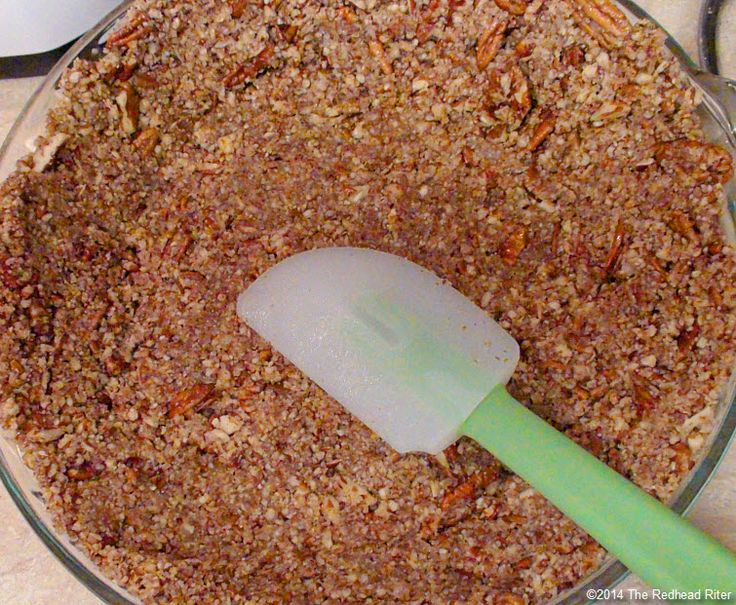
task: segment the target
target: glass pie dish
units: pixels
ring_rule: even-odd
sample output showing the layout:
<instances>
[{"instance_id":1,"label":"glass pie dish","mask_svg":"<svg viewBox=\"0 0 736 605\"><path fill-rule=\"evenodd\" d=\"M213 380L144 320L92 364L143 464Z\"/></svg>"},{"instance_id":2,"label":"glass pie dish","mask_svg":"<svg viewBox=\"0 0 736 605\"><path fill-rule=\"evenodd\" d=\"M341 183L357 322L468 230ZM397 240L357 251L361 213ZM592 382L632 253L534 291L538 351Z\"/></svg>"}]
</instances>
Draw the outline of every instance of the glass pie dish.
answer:
<instances>
[{"instance_id":1,"label":"glass pie dish","mask_svg":"<svg viewBox=\"0 0 736 605\"><path fill-rule=\"evenodd\" d=\"M84 585L108 603L134 603L135 599L109 582L83 554L61 533L54 529L33 476L25 467L11 439L3 439L0 443L0 474L12 497L33 528L52 551ZM15 160L29 152L28 143L42 132L46 114L55 97L54 92L62 71L77 57L93 60L100 55L100 45L105 39L106 34L125 13L126 4L110 15L97 27L74 46L54 69L23 111L0 152L0 179L12 170ZM733 389L729 388L722 400L718 413L719 422L712 434L704 455L670 504L678 513L686 512L718 465L736 428L736 405L733 398ZM733 133L726 125L728 108L726 99L719 99L715 81L698 72L679 46L670 38L668 42L672 51L681 61L685 69L703 90L704 102L702 111L705 128L710 140L733 148ZM611 558L595 573L557 599L557 603L579 603L588 601L586 594L592 589L611 588L628 573L621 564ZM733 228L730 212L724 208L724 229L732 234ZM626 1L624 4L636 18L646 16L634 5Z\"/></svg>"}]
</instances>

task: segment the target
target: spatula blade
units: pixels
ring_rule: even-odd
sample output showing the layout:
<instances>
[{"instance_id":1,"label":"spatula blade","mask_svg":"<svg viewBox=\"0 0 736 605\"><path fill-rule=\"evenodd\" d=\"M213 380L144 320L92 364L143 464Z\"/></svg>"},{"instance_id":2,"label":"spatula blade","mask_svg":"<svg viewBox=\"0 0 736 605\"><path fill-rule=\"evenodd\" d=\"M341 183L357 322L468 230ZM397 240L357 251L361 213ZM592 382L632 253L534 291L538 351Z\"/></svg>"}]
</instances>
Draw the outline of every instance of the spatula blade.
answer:
<instances>
[{"instance_id":1,"label":"spatula blade","mask_svg":"<svg viewBox=\"0 0 736 605\"><path fill-rule=\"evenodd\" d=\"M354 248L324 248L294 255L265 272L241 294L236 305L239 316L301 370L399 452L422 451L436 454L456 440L462 423L495 385L507 383L519 359L518 345L508 333L477 306L432 273L403 258L373 250Z\"/></svg>"}]
</instances>

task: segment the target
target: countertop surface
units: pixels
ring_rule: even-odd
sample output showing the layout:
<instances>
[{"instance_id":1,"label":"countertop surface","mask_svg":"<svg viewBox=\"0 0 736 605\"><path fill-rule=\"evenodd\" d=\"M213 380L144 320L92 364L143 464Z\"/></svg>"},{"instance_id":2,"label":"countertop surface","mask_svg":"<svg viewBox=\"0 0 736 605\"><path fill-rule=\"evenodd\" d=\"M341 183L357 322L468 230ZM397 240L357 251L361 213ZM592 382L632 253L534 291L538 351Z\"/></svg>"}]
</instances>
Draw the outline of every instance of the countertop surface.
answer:
<instances>
[{"instance_id":1,"label":"countertop surface","mask_svg":"<svg viewBox=\"0 0 736 605\"><path fill-rule=\"evenodd\" d=\"M102 602L86 590L46 549L27 524L4 490L0 488L0 591L0 600L6 605L55 605L61 603L72 603L76 605L98 605ZM717 538L730 548L736 551L736 448L731 448L716 475L705 489L689 516L694 523ZM638 3L649 11L682 45L692 56L696 56L696 29L700 0L642 0ZM30 95L40 83L41 77L11 80L0 80L0 140L4 139L15 118ZM736 0L732 0L726 12L724 27L731 32L736 32ZM726 75L736 78L736 56L725 58L722 69ZM621 587L627 595L627 588L644 590L644 585L636 578L630 576Z\"/></svg>"}]
</instances>

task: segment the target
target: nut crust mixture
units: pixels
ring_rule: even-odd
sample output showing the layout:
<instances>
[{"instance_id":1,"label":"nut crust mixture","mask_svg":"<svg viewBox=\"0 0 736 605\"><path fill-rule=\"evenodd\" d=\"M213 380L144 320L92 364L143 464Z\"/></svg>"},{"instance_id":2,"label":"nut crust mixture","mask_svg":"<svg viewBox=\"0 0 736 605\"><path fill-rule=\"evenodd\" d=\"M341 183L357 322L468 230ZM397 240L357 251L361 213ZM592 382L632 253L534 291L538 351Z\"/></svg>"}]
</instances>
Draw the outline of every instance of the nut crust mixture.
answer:
<instances>
[{"instance_id":1,"label":"nut crust mixture","mask_svg":"<svg viewBox=\"0 0 736 605\"><path fill-rule=\"evenodd\" d=\"M531 489L467 439L438 456L397 455L236 319L235 297L256 276L291 253L323 245L367 246L407 257L446 278L507 328L521 344L522 359L509 389L514 395L621 473L662 499L671 495L703 450L735 356L735 256L719 225L724 183L732 176L731 157L705 141L694 113L698 99L651 24L631 24L606 0L364 0L342 3L295 0L166 2L138 1L97 62L78 61L65 73L42 147L0 188L0 380L3 422L14 430L58 525L112 578L148 603L540 603L571 587L600 564L605 552Z\"/></svg>"}]
</instances>

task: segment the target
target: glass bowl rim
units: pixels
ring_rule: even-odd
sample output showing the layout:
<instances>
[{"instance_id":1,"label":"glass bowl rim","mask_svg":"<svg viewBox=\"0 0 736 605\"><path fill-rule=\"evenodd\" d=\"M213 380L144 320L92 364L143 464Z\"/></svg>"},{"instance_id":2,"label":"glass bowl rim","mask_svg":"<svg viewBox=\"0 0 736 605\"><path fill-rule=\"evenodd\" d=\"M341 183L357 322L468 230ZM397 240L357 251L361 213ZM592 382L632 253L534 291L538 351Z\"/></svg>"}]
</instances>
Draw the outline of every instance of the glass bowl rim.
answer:
<instances>
[{"instance_id":1,"label":"glass bowl rim","mask_svg":"<svg viewBox=\"0 0 736 605\"><path fill-rule=\"evenodd\" d=\"M107 584L98 575L105 577L98 569L96 574L58 539L54 532L34 511L20 485L11 471L4 454L0 450L0 478L18 509L42 542L79 582L108 605L137 605L124 590L109 580ZM686 514L694 504L704 488L713 477L736 435L736 393L730 388L730 399L721 404L720 418L711 432L707 452L699 461L668 504L678 514ZM126 0L108 14L94 27L74 43L54 66L31 96L15 120L0 148L0 165L8 162L6 157L25 123L45 100L51 96L64 70L86 50L94 46L123 16L135 0ZM586 595L591 590L610 589L622 582L630 573L624 565L610 555L599 568L576 585L556 597L552 602L556 605L581 605L595 602ZM649 19L666 34L666 44L677 59L692 66L697 65L672 36L650 15L632 0L613 0L637 19Z\"/></svg>"}]
</instances>

